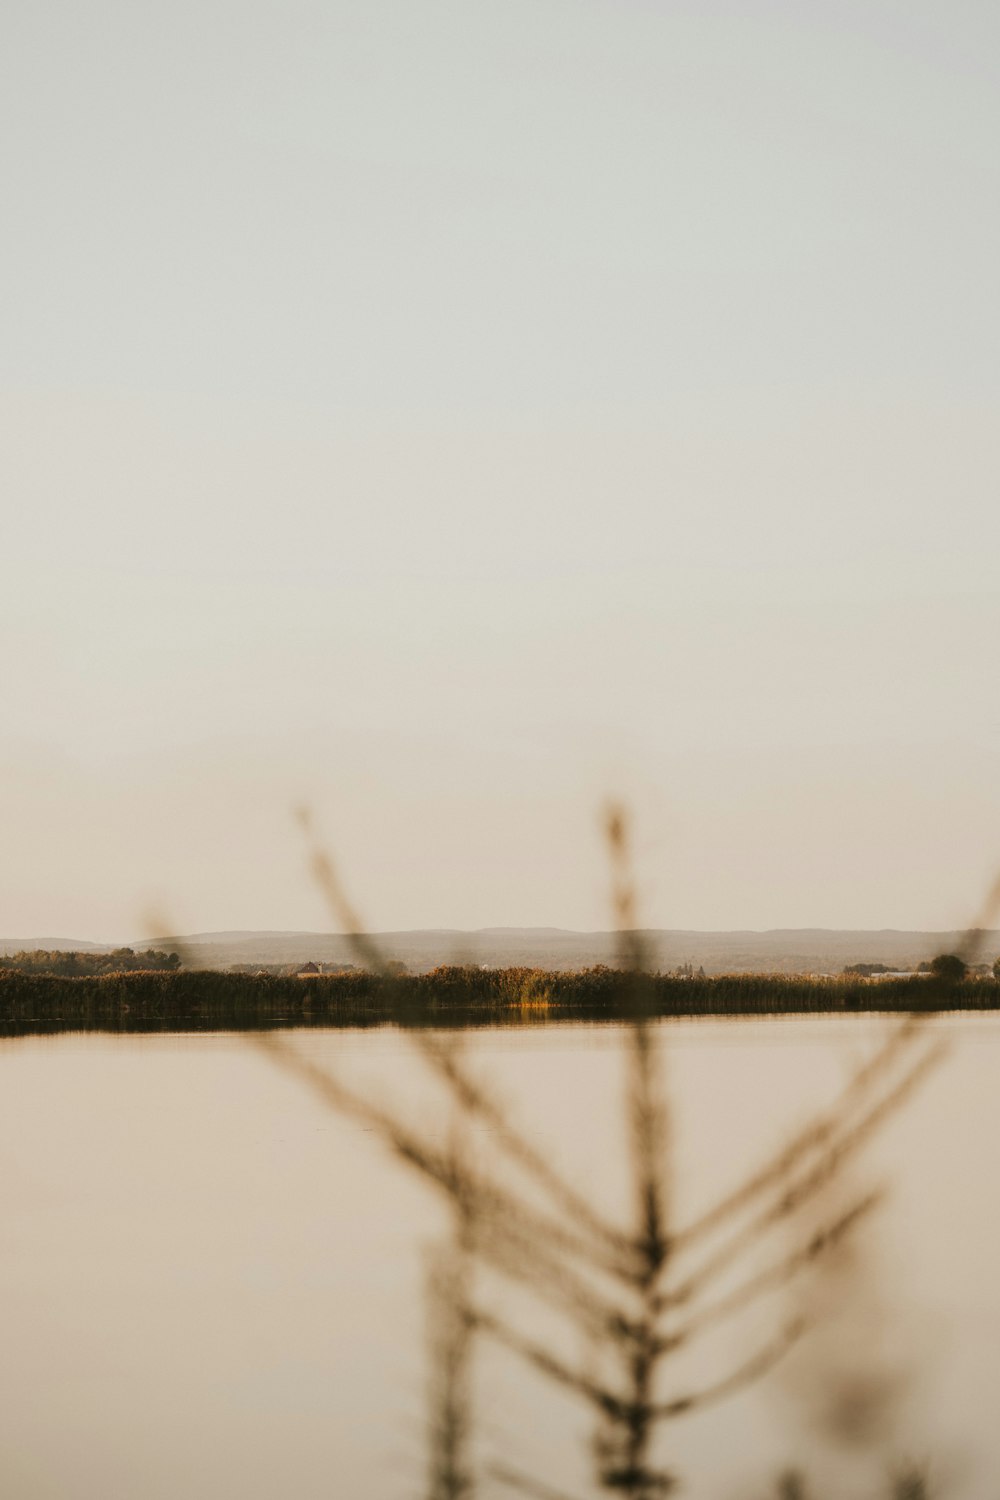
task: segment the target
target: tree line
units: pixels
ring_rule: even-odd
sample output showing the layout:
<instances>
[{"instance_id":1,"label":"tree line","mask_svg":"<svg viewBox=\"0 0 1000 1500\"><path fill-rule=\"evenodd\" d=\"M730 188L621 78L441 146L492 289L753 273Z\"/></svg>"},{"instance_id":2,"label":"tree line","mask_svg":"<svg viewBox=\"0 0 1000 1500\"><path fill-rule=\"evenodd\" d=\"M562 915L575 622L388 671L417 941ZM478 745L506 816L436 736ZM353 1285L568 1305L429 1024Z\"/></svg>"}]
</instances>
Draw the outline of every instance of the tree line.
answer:
<instances>
[{"instance_id":1,"label":"tree line","mask_svg":"<svg viewBox=\"0 0 1000 1500\"><path fill-rule=\"evenodd\" d=\"M108 952L92 951L79 951L21 950L12 955L0 955L0 968L28 974L74 976L90 976L143 971L176 971L180 965L179 954L152 949L138 952L129 947L121 947Z\"/></svg>"}]
</instances>

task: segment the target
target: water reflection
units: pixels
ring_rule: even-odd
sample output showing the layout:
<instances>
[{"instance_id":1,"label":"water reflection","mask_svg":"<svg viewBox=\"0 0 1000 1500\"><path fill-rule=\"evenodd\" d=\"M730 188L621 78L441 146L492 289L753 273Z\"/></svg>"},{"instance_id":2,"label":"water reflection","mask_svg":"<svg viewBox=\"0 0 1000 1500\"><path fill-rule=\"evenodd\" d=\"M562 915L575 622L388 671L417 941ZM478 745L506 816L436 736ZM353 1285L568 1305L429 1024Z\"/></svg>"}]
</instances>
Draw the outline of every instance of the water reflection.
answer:
<instances>
[{"instance_id":1,"label":"water reflection","mask_svg":"<svg viewBox=\"0 0 1000 1500\"><path fill-rule=\"evenodd\" d=\"M876 1193L856 1193L832 1210L822 1206L823 1192L844 1187L845 1168L875 1130L898 1109L942 1052L915 1017L900 1024L853 1075L838 1099L691 1222L676 1222L672 1206L673 1148L662 1048L655 1045L653 984L635 969L620 978L620 1008L630 1016L620 1035L627 1074L623 1104L628 1148L620 1168L632 1201L630 1217L620 1226L600 1213L516 1127L490 1090L465 1064L456 1040L424 1031L413 1036L416 1052L444 1089L456 1118L447 1152L415 1118L374 1103L286 1041L264 1034L258 1044L328 1105L368 1124L402 1163L444 1196L454 1220L451 1256L456 1269L452 1306L436 1296L447 1373L432 1434L447 1434L443 1461L432 1466L434 1500L458 1500L470 1492L470 1461L457 1447L459 1431L467 1432L468 1394L457 1382L471 1380L470 1337L483 1333L513 1353L534 1373L577 1397L591 1409L595 1484L632 1500L652 1500L675 1489L679 1476L660 1458L666 1424L727 1399L766 1374L810 1328L802 1316L778 1326L746 1356L668 1395L664 1388L679 1354L700 1345L706 1332L772 1300L818 1261L835 1254L879 1199ZM534 1328L540 1310L558 1314L587 1349L583 1360L560 1353L558 1337L539 1338ZM505 1285L490 1288L489 1300L466 1299L464 1266L478 1261ZM556 1493L551 1484L505 1463L492 1470L506 1484L527 1494ZM461 1144L470 1124L489 1124L492 1152L474 1163ZM529 1320L509 1311L508 1286L528 1291L537 1304ZM773 1243L781 1230L792 1241L789 1250ZM854 1398L871 1406L871 1391Z\"/></svg>"},{"instance_id":2,"label":"water reflection","mask_svg":"<svg viewBox=\"0 0 1000 1500\"><path fill-rule=\"evenodd\" d=\"M72 1038L5 1043L0 1107L7 1209L0 1235L0 1266L7 1304L0 1370L5 1491L27 1496L412 1494L423 1464L424 1245L440 1243L450 1221L413 1181L386 1161L365 1121L344 1119L234 1038ZM930 1456L953 1496L987 1495L1000 1453L990 1416L1000 1318L992 1259L998 1219L986 1152L997 1122L993 1083L1000 1026L954 1019L930 1025L960 1039L955 1055L872 1145L870 1163L847 1196L891 1182L891 1198L858 1242L872 1262L877 1310L845 1335L848 1354L884 1350L917 1373L900 1384L879 1428L848 1447L811 1400L811 1340L758 1385L671 1428L668 1461L697 1495L775 1495L779 1471L807 1473L808 1495L876 1495L891 1467ZM670 1189L678 1221L696 1223L799 1123L814 1116L886 1034L878 1020L846 1019L744 1023L670 1023L675 1172ZM621 1035L610 1028L477 1033L466 1041L471 1070L491 1078L522 1133L605 1220L627 1223L631 1205L619 1166L629 1146L621 1114ZM477 1470L512 1462L577 1496L592 1492L586 1422L569 1393L533 1378L501 1347L476 1362ZM283 1039L369 1100L431 1128L431 1143L445 1158L453 1146L448 1115L432 1113L438 1094L397 1032L303 1033ZM685 1351L678 1388L691 1388L724 1362L744 1359L749 1338L774 1329L774 1308L747 1329L714 1328L704 1349ZM581 1340L516 1292L510 1317L580 1368ZM481 1117L460 1142L474 1165L493 1154L496 1127ZM840 1315L832 1282L818 1323L834 1328Z\"/></svg>"}]
</instances>

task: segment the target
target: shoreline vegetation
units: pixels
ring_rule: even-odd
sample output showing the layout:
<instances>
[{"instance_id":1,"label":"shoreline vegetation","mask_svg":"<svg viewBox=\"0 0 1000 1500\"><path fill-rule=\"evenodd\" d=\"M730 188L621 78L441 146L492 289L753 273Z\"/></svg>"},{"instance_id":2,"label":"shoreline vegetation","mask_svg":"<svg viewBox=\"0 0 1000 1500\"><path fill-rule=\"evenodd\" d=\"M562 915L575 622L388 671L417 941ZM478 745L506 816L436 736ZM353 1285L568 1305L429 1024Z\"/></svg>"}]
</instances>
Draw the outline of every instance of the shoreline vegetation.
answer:
<instances>
[{"instance_id":1,"label":"shoreline vegetation","mask_svg":"<svg viewBox=\"0 0 1000 1500\"><path fill-rule=\"evenodd\" d=\"M524 968L488 969L453 964L422 974L380 974L364 970L296 977L197 970L132 970L74 977L0 968L0 1036L89 1031L133 1033L204 1031L242 1031L305 1028L518 1026L567 1022L611 1022L627 1020L634 973L602 966L571 972ZM652 1017L659 1018L1000 1011L1000 982L994 977L963 977L947 969L942 973L887 978L846 975L835 977L735 974L717 976L644 974Z\"/></svg>"}]
</instances>

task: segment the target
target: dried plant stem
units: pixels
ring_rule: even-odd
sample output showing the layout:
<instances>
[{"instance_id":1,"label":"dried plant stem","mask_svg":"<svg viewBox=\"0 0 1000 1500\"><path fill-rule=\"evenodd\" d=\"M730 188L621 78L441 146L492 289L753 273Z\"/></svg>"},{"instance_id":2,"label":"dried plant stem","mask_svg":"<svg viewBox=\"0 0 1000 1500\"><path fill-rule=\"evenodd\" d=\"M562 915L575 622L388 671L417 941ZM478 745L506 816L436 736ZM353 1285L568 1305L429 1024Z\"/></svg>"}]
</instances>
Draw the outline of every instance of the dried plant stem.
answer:
<instances>
[{"instance_id":1,"label":"dried plant stem","mask_svg":"<svg viewBox=\"0 0 1000 1500\"><path fill-rule=\"evenodd\" d=\"M661 1032L653 1032L654 998L635 921L635 897L625 812L611 806L606 818L621 971L615 997L624 1028L626 1125L631 1202L628 1225L620 1227L600 1213L514 1125L507 1110L471 1072L456 1042L431 1031L407 1030L419 1056L441 1084L452 1111L448 1146L393 1111L361 1096L274 1033L256 1033L256 1043L331 1106L366 1122L398 1158L442 1193L452 1215L452 1241L435 1258L428 1282L431 1340L430 1500L470 1500L473 1493L471 1371L474 1336L483 1334L506 1347L533 1370L587 1402L595 1417L595 1478L603 1491L630 1500L660 1500L676 1485L676 1477L655 1460L656 1439L669 1421L723 1399L761 1377L804 1334L801 1320L785 1325L754 1354L698 1389L666 1398L660 1390L670 1357L709 1329L785 1286L855 1230L880 1199L870 1191L809 1230L801 1218L851 1159L902 1104L942 1053L926 1043L923 1023L908 1017L851 1080L839 1099L739 1185L684 1227L672 1223L672 1136ZM484 1308L473 1295L476 1264L529 1291L590 1345L594 1358L585 1367L559 1354L502 1305ZM309 854L313 873L362 963L393 985L390 969L364 933L328 856L313 843ZM537 1500L569 1500L556 1487L506 1464L491 1470L495 1478ZM799 1225L799 1244L758 1264L773 1232L785 1224ZM473 1126L486 1126L487 1161L471 1159Z\"/></svg>"}]
</instances>

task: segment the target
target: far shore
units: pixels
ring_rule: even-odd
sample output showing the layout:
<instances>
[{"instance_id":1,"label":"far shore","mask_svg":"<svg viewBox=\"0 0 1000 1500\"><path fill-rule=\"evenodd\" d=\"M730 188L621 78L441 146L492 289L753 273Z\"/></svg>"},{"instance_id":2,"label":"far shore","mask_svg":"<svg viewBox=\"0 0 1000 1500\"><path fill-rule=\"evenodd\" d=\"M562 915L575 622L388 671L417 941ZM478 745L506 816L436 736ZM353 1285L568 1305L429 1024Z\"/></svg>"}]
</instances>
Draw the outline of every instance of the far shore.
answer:
<instances>
[{"instance_id":1,"label":"far shore","mask_svg":"<svg viewBox=\"0 0 1000 1500\"><path fill-rule=\"evenodd\" d=\"M489 969L449 965L425 974L385 976L365 971L301 977L237 974L206 970L136 971L75 978L0 970L0 1037L91 1031L133 1033L356 1027L381 1025L447 1027L534 1025L573 1022L622 1022L641 1014L657 1018L725 1017L1000 1010L1000 982L993 978L944 979L920 975L882 978L731 974L709 977L630 973L603 966L573 972L526 968Z\"/></svg>"}]
</instances>

